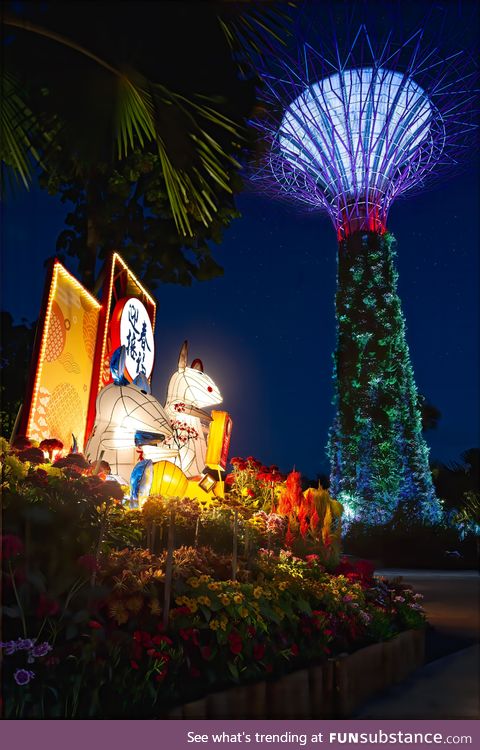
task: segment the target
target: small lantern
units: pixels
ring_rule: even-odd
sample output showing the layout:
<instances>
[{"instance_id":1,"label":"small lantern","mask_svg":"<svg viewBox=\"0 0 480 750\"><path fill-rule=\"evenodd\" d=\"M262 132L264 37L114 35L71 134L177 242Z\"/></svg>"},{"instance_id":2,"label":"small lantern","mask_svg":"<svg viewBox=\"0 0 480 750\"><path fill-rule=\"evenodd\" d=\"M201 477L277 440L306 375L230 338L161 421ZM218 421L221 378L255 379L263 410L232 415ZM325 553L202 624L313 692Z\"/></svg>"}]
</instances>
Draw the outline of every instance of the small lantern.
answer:
<instances>
[{"instance_id":1,"label":"small lantern","mask_svg":"<svg viewBox=\"0 0 480 750\"><path fill-rule=\"evenodd\" d=\"M165 497L180 497L184 495L188 487L188 479L180 468L174 464L168 461L159 461L153 465L153 480L150 493L154 495L161 495Z\"/></svg>"},{"instance_id":2,"label":"small lantern","mask_svg":"<svg viewBox=\"0 0 480 750\"><path fill-rule=\"evenodd\" d=\"M224 472L219 469L213 468L207 465L202 472L202 476L198 483L199 486L206 492L214 492L216 486L220 482L225 478L226 472Z\"/></svg>"}]
</instances>

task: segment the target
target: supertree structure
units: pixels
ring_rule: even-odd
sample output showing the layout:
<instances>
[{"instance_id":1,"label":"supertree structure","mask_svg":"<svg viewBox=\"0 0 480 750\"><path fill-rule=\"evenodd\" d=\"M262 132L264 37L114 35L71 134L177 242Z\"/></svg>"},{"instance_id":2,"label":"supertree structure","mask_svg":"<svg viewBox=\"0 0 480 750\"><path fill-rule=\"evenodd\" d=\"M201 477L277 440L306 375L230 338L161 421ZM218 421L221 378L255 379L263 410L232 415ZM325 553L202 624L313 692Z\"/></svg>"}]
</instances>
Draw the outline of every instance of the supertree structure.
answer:
<instances>
[{"instance_id":1,"label":"supertree structure","mask_svg":"<svg viewBox=\"0 0 480 750\"><path fill-rule=\"evenodd\" d=\"M387 215L393 200L457 166L476 129L476 71L468 56L460 52L443 59L435 49L424 44L422 29L396 45L391 36L376 47L363 24L349 48L343 52L336 41L330 54L320 45L299 44L296 60L283 57L263 76L267 108L256 124L266 151L251 179L262 189L299 202L308 208L327 212L336 228L339 247L336 303L337 333L334 374L336 414L329 438L332 495L344 504L347 518L382 524L392 519L399 506L407 513L427 522L436 522L442 513L435 495L428 460L428 449L422 436L420 407L405 334L405 324L397 291L397 275L394 262L395 240L387 230Z\"/></svg>"}]
</instances>

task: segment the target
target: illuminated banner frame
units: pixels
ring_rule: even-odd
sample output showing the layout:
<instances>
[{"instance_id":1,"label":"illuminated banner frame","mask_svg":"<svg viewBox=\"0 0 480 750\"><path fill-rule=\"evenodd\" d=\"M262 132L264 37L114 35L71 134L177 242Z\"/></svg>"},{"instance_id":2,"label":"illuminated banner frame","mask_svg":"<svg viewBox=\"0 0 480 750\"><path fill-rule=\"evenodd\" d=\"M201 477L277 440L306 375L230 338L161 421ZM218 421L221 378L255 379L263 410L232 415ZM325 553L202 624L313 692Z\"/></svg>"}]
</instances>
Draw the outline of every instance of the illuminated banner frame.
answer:
<instances>
[{"instance_id":1,"label":"illuminated banner frame","mask_svg":"<svg viewBox=\"0 0 480 750\"><path fill-rule=\"evenodd\" d=\"M95 419L95 407L97 395L101 388L112 382L109 364L112 351L112 344L109 340L111 318L117 304L122 298L134 296L141 300L145 306L151 321L153 333L155 329L156 311L156 303L154 299L141 284L119 254L114 252L107 262L104 271L104 279L102 291L102 303L97 338L97 345L94 362L86 429L86 441L90 435Z\"/></svg>"},{"instance_id":2,"label":"illuminated banner frame","mask_svg":"<svg viewBox=\"0 0 480 750\"><path fill-rule=\"evenodd\" d=\"M54 424L57 418L48 412L54 409L73 415L67 433L61 428L53 430L59 434L52 435L50 429L44 437L55 437L63 440L66 450L71 446L71 431L75 434L80 450L84 446L86 418L90 402L91 378L94 366L101 306L97 299L87 291L77 279L65 269L58 259L54 258L51 262L48 270L41 310L35 340L25 401L20 416L18 433L37 439L48 424ZM64 418L61 414L58 419L61 424ZM82 316L74 313L77 307ZM91 345L91 354L87 351Z\"/></svg>"}]
</instances>

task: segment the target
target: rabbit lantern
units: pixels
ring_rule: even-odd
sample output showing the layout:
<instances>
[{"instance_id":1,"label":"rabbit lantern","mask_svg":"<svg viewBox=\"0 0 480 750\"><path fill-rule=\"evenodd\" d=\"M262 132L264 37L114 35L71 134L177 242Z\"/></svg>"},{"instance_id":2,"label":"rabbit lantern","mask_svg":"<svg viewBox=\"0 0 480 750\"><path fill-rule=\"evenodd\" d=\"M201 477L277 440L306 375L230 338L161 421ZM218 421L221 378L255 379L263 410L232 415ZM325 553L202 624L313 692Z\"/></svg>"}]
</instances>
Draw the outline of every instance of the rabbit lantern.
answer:
<instances>
[{"instance_id":1,"label":"rabbit lantern","mask_svg":"<svg viewBox=\"0 0 480 750\"><path fill-rule=\"evenodd\" d=\"M145 377L140 375L131 383L126 380L124 373L125 347L121 347L112 355L111 370L114 381L99 392L96 403L96 416L94 427L86 446L86 454L90 461L106 460L110 465L112 474L116 475L122 483L128 484L133 469L139 458L138 449L142 449L145 458L156 460L172 458L177 455L177 449L165 447L165 442L172 439L173 435L169 417L160 403L150 392L149 384Z\"/></svg>"},{"instance_id":2,"label":"rabbit lantern","mask_svg":"<svg viewBox=\"0 0 480 750\"><path fill-rule=\"evenodd\" d=\"M165 409L170 419L173 431L173 438L169 441L169 445L178 449L178 454L174 461L183 471L188 478L198 477L202 472L205 466L205 462L209 424L211 420L210 413L204 410L222 402L220 391L212 379L204 372L202 361L198 359L193 360L191 367L187 366L188 342L185 341L180 352L177 371L172 375L168 385Z\"/></svg>"}]
</instances>

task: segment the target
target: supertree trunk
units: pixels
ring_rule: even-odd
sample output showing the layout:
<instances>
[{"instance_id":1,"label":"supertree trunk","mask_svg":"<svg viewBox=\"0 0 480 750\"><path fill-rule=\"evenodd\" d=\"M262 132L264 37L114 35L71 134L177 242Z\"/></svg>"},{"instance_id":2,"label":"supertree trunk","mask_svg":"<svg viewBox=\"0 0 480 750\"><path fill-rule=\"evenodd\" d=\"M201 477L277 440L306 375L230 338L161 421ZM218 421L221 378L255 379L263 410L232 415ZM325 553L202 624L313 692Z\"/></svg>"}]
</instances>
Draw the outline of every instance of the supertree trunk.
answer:
<instances>
[{"instance_id":1,"label":"supertree trunk","mask_svg":"<svg viewBox=\"0 0 480 750\"><path fill-rule=\"evenodd\" d=\"M346 520L358 519L368 523L384 523L390 521L399 510L411 517L433 522L440 518L440 506L435 496L428 460L428 449L421 433L421 419L416 388L405 333L405 325L397 290L397 273L394 266L395 241L392 235L357 231L339 244L337 293L336 297L337 343L334 368L336 417L330 434L329 451L331 462L331 494L344 505Z\"/></svg>"}]
</instances>

